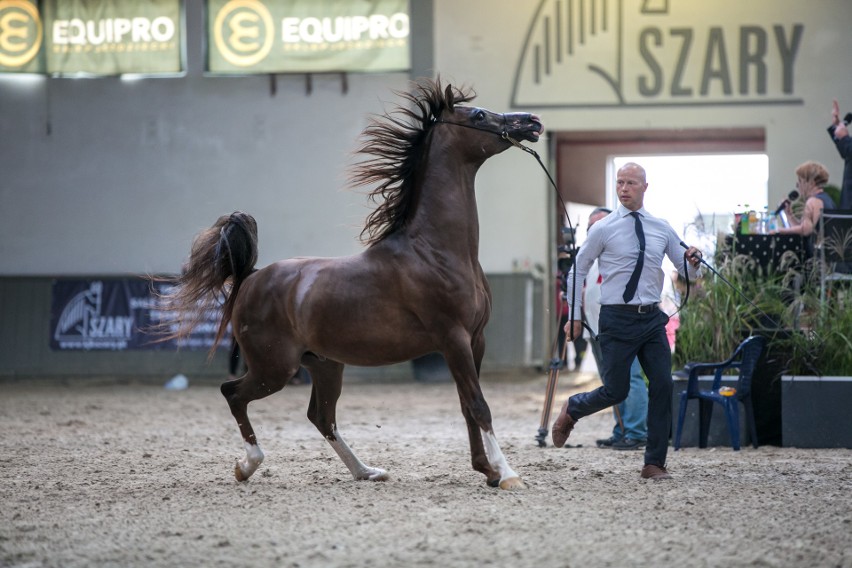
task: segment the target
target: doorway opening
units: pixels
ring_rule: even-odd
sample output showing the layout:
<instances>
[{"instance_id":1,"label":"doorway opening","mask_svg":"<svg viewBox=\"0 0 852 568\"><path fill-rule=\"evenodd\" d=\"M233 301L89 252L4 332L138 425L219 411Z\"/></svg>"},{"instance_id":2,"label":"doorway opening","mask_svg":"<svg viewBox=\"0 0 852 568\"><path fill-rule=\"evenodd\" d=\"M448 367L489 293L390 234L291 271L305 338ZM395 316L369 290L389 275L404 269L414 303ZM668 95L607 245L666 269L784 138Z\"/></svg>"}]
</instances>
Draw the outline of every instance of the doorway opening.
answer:
<instances>
[{"instance_id":1,"label":"doorway opening","mask_svg":"<svg viewBox=\"0 0 852 568\"><path fill-rule=\"evenodd\" d=\"M602 206L612 209L618 204L615 194L615 177L618 167L629 161L637 162L645 168L649 185L645 198L645 205L649 212L668 221L685 241L697 231L710 236L714 242L717 233L730 231L734 213L747 209L764 211L768 202L768 157L765 152L765 131L761 128L739 128L733 129L661 130L588 132L561 132L556 134L556 153L557 175L561 196L567 206L567 215L576 231L574 238L579 245L584 241L589 212ZM557 209L557 245L563 244L563 228L568 224L560 205Z\"/></svg>"},{"instance_id":2,"label":"doorway opening","mask_svg":"<svg viewBox=\"0 0 852 568\"><path fill-rule=\"evenodd\" d=\"M746 153L742 154L707 154L636 156L613 156L609 162L606 186L614 188L617 170L628 162L640 163L646 170L649 186L644 198L644 206L652 214L668 221L682 238L704 234L712 236L731 231L734 213L746 210L765 211L768 206L768 156L763 153ZM607 207L613 209L618 203L614 190L607 192Z\"/></svg>"}]
</instances>

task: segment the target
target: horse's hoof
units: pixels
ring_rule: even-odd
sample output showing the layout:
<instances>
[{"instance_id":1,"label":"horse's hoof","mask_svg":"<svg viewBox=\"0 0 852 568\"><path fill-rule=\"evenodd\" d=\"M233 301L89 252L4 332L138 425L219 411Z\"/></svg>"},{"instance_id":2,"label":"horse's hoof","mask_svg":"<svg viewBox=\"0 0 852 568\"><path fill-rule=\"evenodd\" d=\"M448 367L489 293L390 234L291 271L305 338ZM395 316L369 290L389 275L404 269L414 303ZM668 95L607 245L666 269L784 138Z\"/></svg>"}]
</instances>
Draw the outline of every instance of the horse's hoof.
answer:
<instances>
[{"instance_id":1,"label":"horse's hoof","mask_svg":"<svg viewBox=\"0 0 852 568\"><path fill-rule=\"evenodd\" d=\"M526 489L525 485L519 477L512 477L500 481L499 488L505 490L515 490Z\"/></svg>"},{"instance_id":2,"label":"horse's hoof","mask_svg":"<svg viewBox=\"0 0 852 568\"><path fill-rule=\"evenodd\" d=\"M389 480L389 474L385 470L378 468L369 468L365 475L360 477L356 477L356 479L372 481L385 481Z\"/></svg>"},{"instance_id":3,"label":"horse's hoof","mask_svg":"<svg viewBox=\"0 0 852 568\"><path fill-rule=\"evenodd\" d=\"M234 471L235 478L238 482L242 482L247 481L250 476L245 474L241 468L238 459Z\"/></svg>"}]
</instances>

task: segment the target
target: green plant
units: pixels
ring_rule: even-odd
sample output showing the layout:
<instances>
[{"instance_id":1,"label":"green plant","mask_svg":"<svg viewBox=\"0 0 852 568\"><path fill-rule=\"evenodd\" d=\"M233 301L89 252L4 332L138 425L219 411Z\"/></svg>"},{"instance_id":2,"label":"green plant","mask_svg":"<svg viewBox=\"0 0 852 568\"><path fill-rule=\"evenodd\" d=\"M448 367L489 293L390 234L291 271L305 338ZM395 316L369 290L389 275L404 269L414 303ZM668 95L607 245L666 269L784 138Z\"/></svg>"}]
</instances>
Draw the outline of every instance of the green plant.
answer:
<instances>
[{"instance_id":1,"label":"green plant","mask_svg":"<svg viewBox=\"0 0 852 568\"><path fill-rule=\"evenodd\" d=\"M835 185L831 184L826 184L823 189L832 199L839 207L840 202L841 192L840 188Z\"/></svg>"},{"instance_id":2,"label":"green plant","mask_svg":"<svg viewBox=\"0 0 852 568\"><path fill-rule=\"evenodd\" d=\"M760 334L768 338L771 352L784 372L799 375L852 375L852 301L848 283L837 282L830 286L822 299L817 258L802 264L792 252L784 253L775 268L765 270L750 256L736 254L721 244L715 254L715 269L753 302L753 306L725 282L707 271L704 278L695 283L689 302L681 312L673 365L678 368L691 361L721 361L727 358L745 337L752 334Z\"/></svg>"}]
</instances>

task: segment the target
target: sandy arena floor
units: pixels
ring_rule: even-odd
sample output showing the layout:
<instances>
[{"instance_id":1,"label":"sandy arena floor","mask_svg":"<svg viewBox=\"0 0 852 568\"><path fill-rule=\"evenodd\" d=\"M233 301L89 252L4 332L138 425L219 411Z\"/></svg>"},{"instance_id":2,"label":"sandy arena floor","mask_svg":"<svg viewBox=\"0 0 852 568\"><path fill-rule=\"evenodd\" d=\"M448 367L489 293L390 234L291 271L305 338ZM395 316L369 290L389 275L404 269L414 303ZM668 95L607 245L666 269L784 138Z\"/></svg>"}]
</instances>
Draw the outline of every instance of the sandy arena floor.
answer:
<instances>
[{"instance_id":1,"label":"sandy arena floor","mask_svg":"<svg viewBox=\"0 0 852 568\"><path fill-rule=\"evenodd\" d=\"M0 567L161 567L206 566L345 567L424 566L483 567L711 566L852 567L852 450L808 450L773 447L699 450L692 448L668 454L673 481L651 482L639 479L643 453L596 449L594 439L609 435L612 417L607 411L580 421L569 442L582 448L538 448L535 441L547 379L543 374L517 382L484 379L483 387L504 453L528 489L508 492L486 487L484 477L470 468L466 432L454 386L449 383L347 383L338 410L341 432L364 462L390 471L390 482L356 482L304 415L311 387L294 386L249 408L266 460L250 482L238 484L233 477L234 459L245 454L237 429L216 386L191 384L185 391L167 391L158 385L87 383L77 387L49 382L0 384ZM596 382L595 376L563 374L554 412L571 391Z\"/></svg>"}]
</instances>

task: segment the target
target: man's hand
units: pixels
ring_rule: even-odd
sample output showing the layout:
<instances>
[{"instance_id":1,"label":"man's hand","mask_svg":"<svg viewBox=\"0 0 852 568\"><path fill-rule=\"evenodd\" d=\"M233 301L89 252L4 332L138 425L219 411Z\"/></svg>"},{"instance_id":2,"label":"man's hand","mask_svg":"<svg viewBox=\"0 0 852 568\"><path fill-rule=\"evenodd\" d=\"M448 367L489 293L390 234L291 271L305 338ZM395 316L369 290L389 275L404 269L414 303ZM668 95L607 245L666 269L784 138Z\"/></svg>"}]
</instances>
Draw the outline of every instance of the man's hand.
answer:
<instances>
[{"instance_id":1,"label":"man's hand","mask_svg":"<svg viewBox=\"0 0 852 568\"><path fill-rule=\"evenodd\" d=\"M842 122L840 118L839 102L835 98L833 101L831 114L832 118L832 125L834 126L833 137L837 140L839 140L849 136L848 126Z\"/></svg>"},{"instance_id":2,"label":"man's hand","mask_svg":"<svg viewBox=\"0 0 852 568\"><path fill-rule=\"evenodd\" d=\"M580 337L582 333L582 320L570 320L564 325L564 330L570 341L572 341Z\"/></svg>"},{"instance_id":3,"label":"man's hand","mask_svg":"<svg viewBox=\"0 0 852 568\"><path fill-rule=\"evenodd\" d=\"M693 246L688 248L685 253L688 262L696 269L700 264L703 256L700 250Z\"/></svg>"}]
</instances>

